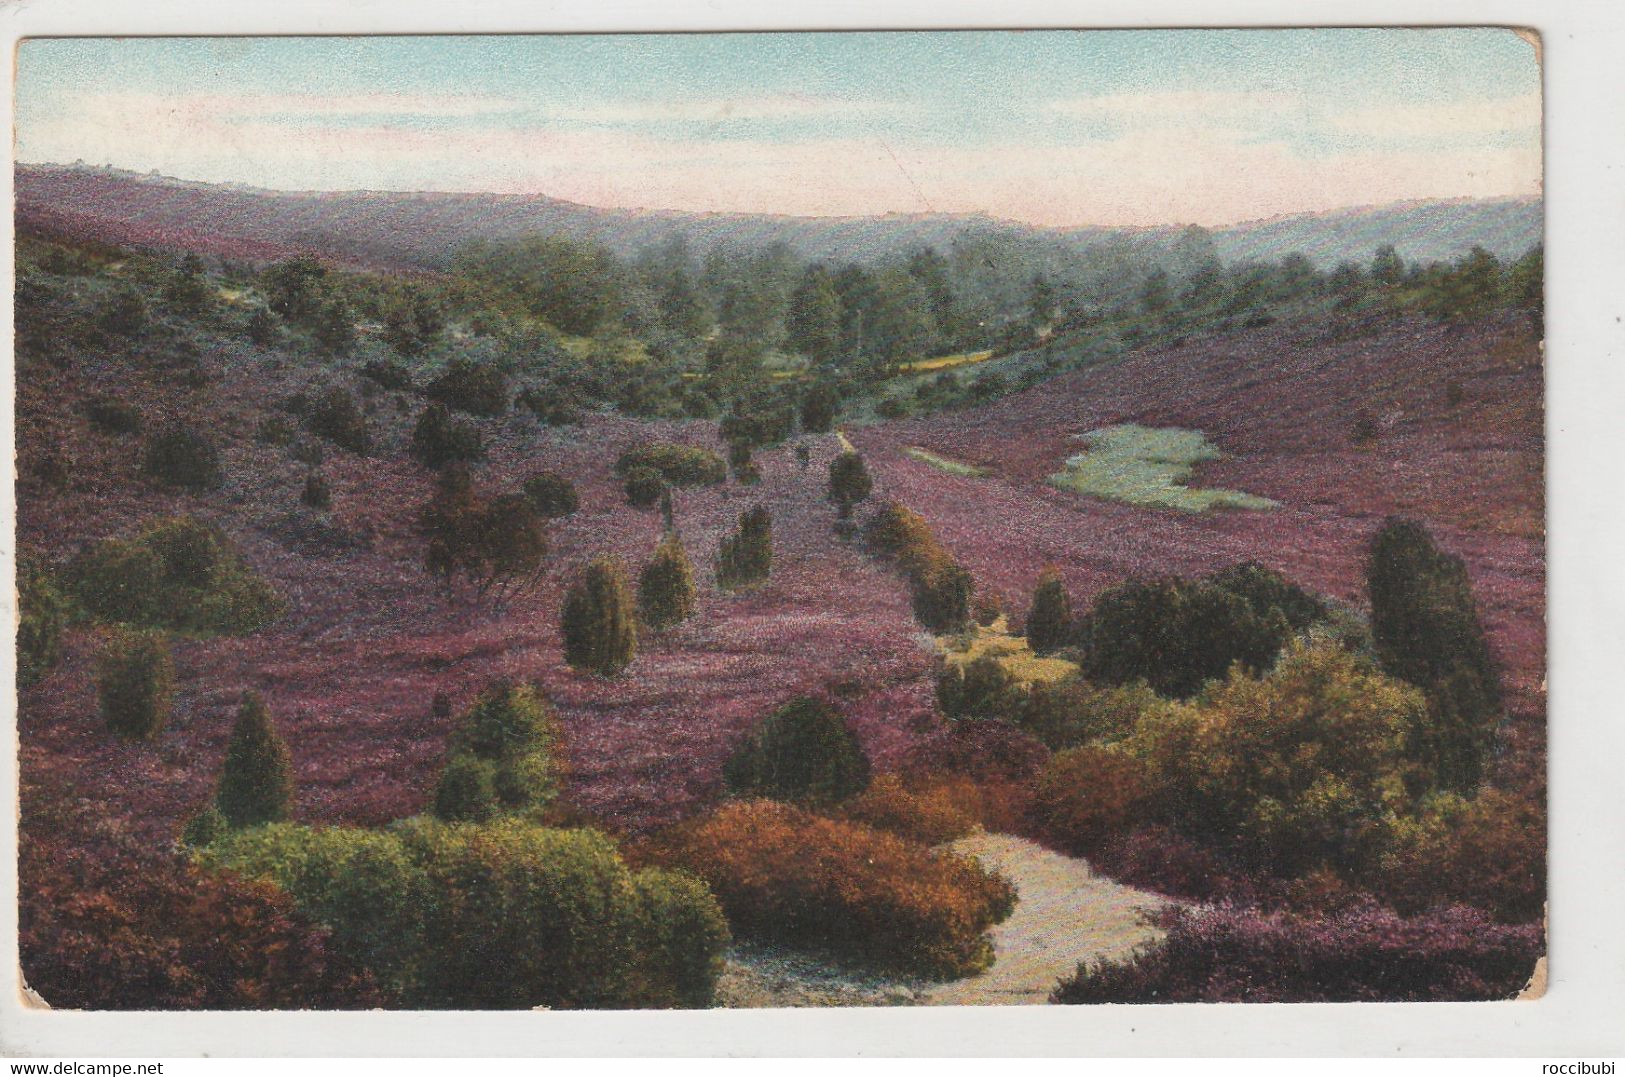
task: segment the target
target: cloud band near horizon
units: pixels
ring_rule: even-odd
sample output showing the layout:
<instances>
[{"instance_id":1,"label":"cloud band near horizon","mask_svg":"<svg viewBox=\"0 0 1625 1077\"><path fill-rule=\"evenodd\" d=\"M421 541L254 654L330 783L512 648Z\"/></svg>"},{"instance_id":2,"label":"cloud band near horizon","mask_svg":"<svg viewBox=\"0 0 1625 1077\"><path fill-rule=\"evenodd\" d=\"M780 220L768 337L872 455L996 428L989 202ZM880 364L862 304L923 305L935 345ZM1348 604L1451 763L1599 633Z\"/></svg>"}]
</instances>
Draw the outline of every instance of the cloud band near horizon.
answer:
<instances>
[{"instance_id":1,"label":"cloud band near horizon","mask_svg":"<svg viewBox=\"0 0 1625 1077\"><path fill-rule=\"evenodd\" d=\"M105 164L199 180L276 188L535 192L598 206L847 216L892 212L979 212L1045 225L1223 224L1290 213L1418 199L1539 194L1541 178L1539 70L1529 46L1504 30L1325 30L749 35L457 38L28 40L19 51L17 148L20 161Z\"/></svg>"}]
</instances>

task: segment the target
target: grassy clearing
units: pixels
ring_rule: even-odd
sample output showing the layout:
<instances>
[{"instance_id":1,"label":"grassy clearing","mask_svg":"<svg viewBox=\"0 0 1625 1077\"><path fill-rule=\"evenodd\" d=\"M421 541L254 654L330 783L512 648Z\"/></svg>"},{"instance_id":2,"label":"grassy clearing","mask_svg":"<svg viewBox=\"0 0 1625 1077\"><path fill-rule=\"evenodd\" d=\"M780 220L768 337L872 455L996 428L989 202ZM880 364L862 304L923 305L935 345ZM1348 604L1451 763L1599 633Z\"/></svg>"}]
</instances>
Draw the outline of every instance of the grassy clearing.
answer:
<instances>
[{"instance_id":1,"label":"grassy clearing","mask_svg":"<svg viewBox=\"0 0 1625 1077\"><path fill-rule=\"evenodd\" d=\"M1053 485L1079 493L1143 506L1172 508L1194 513L1215 509L1265 509L1277 506L1275 501L1233 490L1192 488L1185 485L1196 463L1221 458L1221 453L1200 431L1175 428L1150 428L1129 424L1092 431L1079 436L1088 445L1087 451L1068 458L1064 470L1048 478Z\"/></svg>"},{"instance_id":2,"label":"grassy clearing","mask_svg":"<svg viewBox=\"0 0 1625 1077\"><path fill-rule=\"evenodd\" d=\"M992 358L994 352L990 349L979 351L953 354L901 364L899 369L909 372L934 372L983 362Z\"/></svg>"},{"instance_id":3,"label":"grassy clearing","mask_svg":"<svg viewBox=\"0 0 1625 1077\"><path fill-rule=\"evenodd\" d=\"M1009 634L1006 618L1001 616L989 626L977 626L972 634L939 638L938 645L947 663L962 666L982 657L995 657L1003 668L1023 684L1060 680L1079 671L1076 663L1064 659L1035 656L1024 637Z\"/></svg>"},{"instance_id":4,"label":"grassy clearing","mask_svg":"<svg viewBox=\"0 0 1625 1077\"><path fill-rule=\"evenodd\" d=\"M983 477L988 473L986 469L941 456L919 447L908 447L904 451L907 456L928 464L949 473L965 477Z\"/></svg>"}]
</instances>

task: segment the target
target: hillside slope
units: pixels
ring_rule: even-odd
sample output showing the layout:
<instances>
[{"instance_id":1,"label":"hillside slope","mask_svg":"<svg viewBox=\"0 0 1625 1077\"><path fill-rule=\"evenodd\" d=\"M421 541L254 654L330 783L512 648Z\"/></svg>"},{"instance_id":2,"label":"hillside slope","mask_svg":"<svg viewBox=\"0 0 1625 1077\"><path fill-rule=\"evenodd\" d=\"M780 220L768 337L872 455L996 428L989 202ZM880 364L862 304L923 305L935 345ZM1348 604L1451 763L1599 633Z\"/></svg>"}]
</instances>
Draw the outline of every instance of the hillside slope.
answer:
<instances>
[{"instance_id":1,"label":"hillside slope","mask_svg":"<svg viewBox=\"0 0 1625 1077\"><path fill-rule=\"evenodd\" d=\"M532 233L555 233L598 241L624 256L679 236L700 252L724 241L748 246L782 242L806 258L868 262L893 257L925 245L945 249L956 239L971 237L1037 242L1061 260L1109 239L1154 257L1177 241L1178 227L1138 229L1083 227L1048 229L971 214L896 214L866 217L810 217L596 208L536 194L417 192L287 192L177 180L108 169L20 164L15 171L17 220L105 242L151 245L248 258L276 258L302 249L376 265L442 266L452 250L472 239L505 239ZM1542 238L1542 202L1536 198L1424 202L1296 215L1212 229L1216 248L1224 260L1273 259L1298 250L1326 269L1345 259L1366 263L1377 246L1393 244L1408 261L1449 260L1480 244L1502 259L1514 259Z\"/></svg>"},{"instance_id":2,"label":"hillside slope","mask_svg":"<svg viewBox=\"0 0 1625 1077\"><path fill-rule=\"evenodd\" d=\"M1359 325L1321 321L1194 338L1176 346L1137 351L1114 365L1071 373L989 405L846 432L869 459L885 492L928 516L940 537L984 585L998 589L1021 611L1043 566L1060 566L1077 602L1131 575L1195 574L1254 558L1339 599L1363 605L1365 545L1386 516L1399 513L1425 521L1445 548L1465 558L1516 709L1544 710L1544 539L1542 371L1539 348L1520 319L1463 326L1382 320ZM1060 490L1045 481L1082 447L1077 434L1122 423L1201 430L1226 456L1198 467L1193 484L1244 491L1280 502L1275 509L1214 511L1198 515L1129 505ZM985 469L985 477L954 474L906 453L914 446Z\"/></svg>"}]
</instances>

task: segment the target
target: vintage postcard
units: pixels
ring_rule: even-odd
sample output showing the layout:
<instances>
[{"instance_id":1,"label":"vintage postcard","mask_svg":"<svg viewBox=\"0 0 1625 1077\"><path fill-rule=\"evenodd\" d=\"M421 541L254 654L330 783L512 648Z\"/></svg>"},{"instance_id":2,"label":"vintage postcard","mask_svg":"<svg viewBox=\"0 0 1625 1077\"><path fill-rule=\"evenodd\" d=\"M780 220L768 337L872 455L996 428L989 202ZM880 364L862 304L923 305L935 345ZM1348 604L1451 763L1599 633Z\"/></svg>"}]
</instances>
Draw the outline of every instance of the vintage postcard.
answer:
<instances>
[{"instance_id":1,"label":"vintage postcard","mask_svg":"<svg viewBox=\"0 0 1625 1077\"><path fill-rule=\"evenodd\" d=\"M1540 994L1546 949L1546 671L1542 59L1532 32L1484 28L267 37L29 37L15 56L15 370L19 959L32 1004L59 1010L510 1010L1493 1000Z\"/></svg>"}]
</instances>

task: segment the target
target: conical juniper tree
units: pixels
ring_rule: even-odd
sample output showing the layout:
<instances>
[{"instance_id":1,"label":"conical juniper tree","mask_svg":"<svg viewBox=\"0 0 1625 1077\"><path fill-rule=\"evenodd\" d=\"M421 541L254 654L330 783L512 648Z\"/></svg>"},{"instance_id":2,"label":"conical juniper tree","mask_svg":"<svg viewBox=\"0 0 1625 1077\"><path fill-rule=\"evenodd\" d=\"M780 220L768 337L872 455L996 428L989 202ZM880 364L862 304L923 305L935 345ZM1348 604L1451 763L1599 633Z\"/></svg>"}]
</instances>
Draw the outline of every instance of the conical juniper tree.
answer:
<instances>
[{"instance_id":1,"label":"conical juniper tree","mask_svg":"<svg viewBox=\"0 0 1625 1077\"><path fill-rule=\"evenodd\" d=\"M771 515L764 506L756 506L741 514L736 532L723 538L716 565L716 578L719 587L729 590L744 588L763 582L770 577L772 562L772 538Z\"/></svg>"},{"instance_id":2,"label":"conical juniper tree","mask_svg":"<svg viewBox=\"0 0 1625 1077\"><path fill-rule=\"evenodd\" d=\"M593 561L568 591L562 613L565 660L576 669L611 677L624 670L634 658L637 645L636 615L624 565L618 557L604 556Z\"/></svg>"},{"instance_id":3,"label":"conical juniper tree","mask_svg":"<svg viewBox=\"0 0 1625 1077\"><path fill-rule=\"evenodd\" d=\"M1048 654L1066 645L1073 631L1073 620L1069 595L1058 571L1052 567L1045 569L1039 578L1025 625L1026 639L1033 652L1041 655Z\"/></svg>"},{"instance_id":4,"label":"conical juniper tree","mask_svg":"<svg viewBox=\"0 0 1625 1077\"><path fill-rule=\"evenodd\" d=\"M639 612L644 625L657 630L671 627L684 621L694 612L695 594L692 569L681 539L675 531L668 530L656 548L653 558L640 574L638 589Z\"/></svg>"},{"instance_id":5,"label":"conical juniper tree","mask_svg":"<svg viewBox=\"0 0 1625 1077\"><path fill-rule=\"evenodd\" d=\"M1390 519L1373 539L1367 567L1372 636L1380 663L1386 671L1423 689L1429 700L1427 725L1410 732L1411 753L1430 770L1438 787L1465 793L1479 784L1500 716L1501 702L1498 679L1463 561L1438 549L1423 525L1406 519Z\"/></svg>"},{"instance_id":6,"label":"conical juniper tree","mask_svg":"<svg viewBox=\"0 0 1625 1077\"><path fill-rule=\"evenodd\" d=\"M259 694L251 692L245 695L231 733L216 795L216 805L228 824L234 827L246 827L285 820L288 816L294 793L293 769L289 749L273 726L269 712Z\"/></svg>"}]
</instances>

